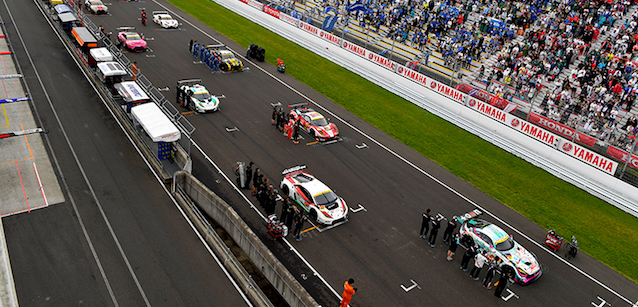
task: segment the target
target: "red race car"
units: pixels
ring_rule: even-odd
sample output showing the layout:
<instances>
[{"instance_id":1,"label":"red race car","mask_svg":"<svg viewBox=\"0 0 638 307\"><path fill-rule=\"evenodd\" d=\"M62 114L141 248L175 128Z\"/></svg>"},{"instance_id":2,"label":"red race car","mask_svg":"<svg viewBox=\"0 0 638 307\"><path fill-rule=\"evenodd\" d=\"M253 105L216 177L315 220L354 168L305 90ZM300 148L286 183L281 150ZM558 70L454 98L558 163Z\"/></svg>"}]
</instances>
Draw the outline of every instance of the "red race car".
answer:
<instances>
[{"instance_id":1,"label":"red race car","mask_svg":"<svg viewBox=\"0 0 638 307\"><path fill-rule=\"evenodd\" d=\"M300 103L289 105L291 109L290 113L293 117L295 121L300 120L300 127L318 141L326 141L335 139L339 136L339 132L335 124L327 121L326 118L319 113L312 109L307 107L309 103Z\"/></svg>"}]
</instances>

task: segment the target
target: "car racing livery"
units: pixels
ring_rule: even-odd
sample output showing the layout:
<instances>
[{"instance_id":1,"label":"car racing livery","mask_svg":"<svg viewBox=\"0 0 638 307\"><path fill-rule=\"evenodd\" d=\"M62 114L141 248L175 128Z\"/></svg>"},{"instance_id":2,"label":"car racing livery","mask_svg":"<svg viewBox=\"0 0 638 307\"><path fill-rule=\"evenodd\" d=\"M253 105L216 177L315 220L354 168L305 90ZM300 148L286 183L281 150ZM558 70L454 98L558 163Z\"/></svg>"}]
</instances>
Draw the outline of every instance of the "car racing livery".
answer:
<instances>
[{"instance_id":1,"label":"car racing livery","mask_svg":"<svg viewBox=\"0 0 638 307\"><path fill-rule=\"evenodd\" d=\"M217 44L215 45L207 45L206 47L213 56L218 60L219 64L219 69L222 71L243 71L243 64L241 60L237 59L233 53L226 49L222 49L226 46L222 44Z\"/></svg>"},{"instance_id":2,"label":"car racing livery","mask_svg":"<svg viewBox=\"0 0 638 307\"><path fill-rule=\"evenodd\" d=\"M461 237L468 236L482 249L498 258L502 260L502 266L510 266L515 273L514 280L521 285L526 285L534 281L540 277L542 273L541 268L534 254L527 250L515 241L503 230L497 226L481 219L472 218L468 219L462 217L456 219L462 223L459 233Z\"/></svg>"},{"instance_id":3,"label":"car racing livery","mask_svg":"<svg viewBox=\"0 0 638 307\"><path fill-rule=\"evenodd\" d=\"M154 11L153 10L152 15L153 22L159 25L163 28L166 29L176 29L180 26L179 25L178 21L173 18L172 17L167 11Z\"/></svg>"},{"instance_id":4,"label":"car racing livery","mask_svg":"<svg viewBox=\"0 0 638 307\"><path fill-rule=\"evenodd\" d=\"M147 43L144 39L139 33L131 31L135 29L134 27L120 27L117 38L118 40L118 44L123 47L127 50L135 52L141 52L146 51L147 47Z\"/></svg>"},{"instance_id":5,"label":"car racing livery","mask_svg":"<svg viewBox=\"0 0 638 307\"><path fill-rule=\"evenodd\" d=\"M210 94L206 88L201 83L201 79L188 79L178 81L177 86L177 103L194 111L200 113L214 112L219 110L220 106L220 99L224 96L218 97Z\"/></svg>"},{"instance_id":6,"label":"car racing livery","mask_svg":"<svg viewBox=\"0 0 638 307\"><path fill-rule=\"evenodd\" d=\"M280 185L281 191L302 208L310 215L311 220L316 220L319 224L326 225L334 225L347 221L348 207L343 199L335 194L330 188L313 176L302 170L307 167L305 166L298 166L282 171L284 177Z\"/></svg>"},{"instance_id":7,"label":"car racing livery","mask_svg":"<svg viewBox=\"0 0 638 307\"><path fill-rule=\"evenodd\" d=\"M303 107L309 105L306 103L301 103L297 104L289 105L291 109L290 113L293 117L295 121L300 120L300 127L318 141L326 141L335 139L339 136L339 132L335 124L327 121L321 114L310 108Z\"/></svg>"},{"instance_id":8,"label":"car racing livery","mask_svg":"<svg viewBox=\"0 0 638 307\"><path fill-rule=\"evenodd\" d=\"M87 10L94 14L106 14L108 13L108 9L106 5L100 0L86 0L85 2L85 6Z\"/></svg>"}]
</instances>

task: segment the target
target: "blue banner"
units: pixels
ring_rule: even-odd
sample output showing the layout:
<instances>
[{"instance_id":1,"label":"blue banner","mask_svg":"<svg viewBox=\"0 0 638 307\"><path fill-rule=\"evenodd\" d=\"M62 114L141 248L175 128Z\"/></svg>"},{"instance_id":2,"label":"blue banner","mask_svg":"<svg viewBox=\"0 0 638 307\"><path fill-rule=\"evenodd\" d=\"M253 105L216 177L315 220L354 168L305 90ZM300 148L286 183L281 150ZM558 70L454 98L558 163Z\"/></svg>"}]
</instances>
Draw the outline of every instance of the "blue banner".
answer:
<instances>
[{"instance_id":1,"label":"blue banner","mask_svg":"<svg viewBox=\"0 0 638 307\"><path fill-rule=\"evenodd\" d=\"M327 16L323 23L322 28L324 31L331 32L338 18L334 15L331 15Z\"/></svg>"}]
</instances>

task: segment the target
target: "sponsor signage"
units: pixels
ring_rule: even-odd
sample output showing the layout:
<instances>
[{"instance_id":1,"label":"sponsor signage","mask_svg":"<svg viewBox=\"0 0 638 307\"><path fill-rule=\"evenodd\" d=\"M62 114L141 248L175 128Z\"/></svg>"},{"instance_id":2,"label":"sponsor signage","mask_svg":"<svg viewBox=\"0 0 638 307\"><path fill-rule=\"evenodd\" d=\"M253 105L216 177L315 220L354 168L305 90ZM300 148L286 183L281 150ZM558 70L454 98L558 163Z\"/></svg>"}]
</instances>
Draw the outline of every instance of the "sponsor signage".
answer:
<instances>
[{"instance_id":1,"label":"sponsor signage","mask_svg":"<svg viewBox=\"0 0 638 307\"><path fill-rule=\"evenodd\" d=\"M468 104L469 107L501 123L509 125L511 124L507 122L508 114L497 108L474 98L470 98ZM516 122L516 126L512 125L515 128L520 129L518 124L520 123Z\"/></svg>"},{"instance_id":2,"label":"sponsor signage","mask_svg":"<svg viewBox=\"0 0 638 307\"><path fill-rule=\"evenodd\" d=\"M541 127L564 137L570 140L574 140L575 129L569 127L535 113L532 112L529 117L529 121ZM597 140L594 138L585 134L578 132L576 135L576 140L590 147L594 146Z\"/></svg>"},{"instance_id":3,"label":"sponsor signage","mask_svg":"<svg viewBox=\"0 0 638 307\"><path fill-rule=\"evenodd\" d=\"M396 72L400 75L417 83L428 87L433 90L449 98L458 102L463 103L463 93L457 90L432 79L427 78L426 76L419 73L402 65L398 65Z\"/></svg>"},{"instance_id":4,"label":"sponsor signage","mask_svg":"<svg viewBox=\"0 0 638 307\"><path fill-rule=\"evenodd\" d=\"M280 15L284 15L286 14L281 14L281 12L273 8L268 6L264 6L263 9L264 12L279 19L280 19Z\"/></svg>"},{"instance_id":5,"label":"sponsor signage","mask_svg":"<svg viewBox=\"0 0 638 307\"><path fill-rule=\"evenodd\" d=\"M299 22L299 27L305 31L319 37L332 43L336 45L341 45L341 39L338 37L330 33L304 22Z\"/></svg>"},{"instance_id":6,"label":"sponsor signage","mask_svg":"<svg viewBox=\"0 0 638 307\"><path fill-rule=\"evenodd\" d=\"M621 162L626 163L629 156L629 153L614 146L608 146L607 151L608 154L613 157L617 159L623 161ZM628 165L633 168L638 169L638 158L637 156L632 154L629 162Z\"/></svg>"},{"instance_id":7,"label":"sponsor signage","mask_svg":"<svg viewBox=\"0 0 638 307\"><path fill-rule=\"evenodd\" d=\"M299 28L316 36L319 36L319 33L320 29L309 24L304 22L300 22L299 24Z\"/></svg>"},{"instance_id":8,"label":"sponsor signage","mask_svg":"<svg viewBox=\"0 0 638 307\"><path fill-rule=\"evenodd\" d=\"M569 141L564 141L559 147L561 151L577 159L587 163L609 174L614 175L618 165L618 163L577 144Z\"/></svg>"},{"instance_id":9,"label":"sponsor signage","mask_svg":"<svg viewBox=\"0 0 638 307\"><path fill-rule=\"evenodd\" d=\"M353 44L345 40L344 39L342 46L343 48L360 56L364 58L368 57L365 55L369 52L367 50L355 44Z\"/></svg>"},{"instance_id":10,"label":"sponsor signage","mask_svg":"<svg viewBox=\"0 0 638 307\"><path fill-rule=\"evenodd\" d=\"M260 10L263 10L264 5L257 1L253 0L240 0L240 1L253 7Z\"/></svg>"},{"instance_id":11,"label":"sponsor signage","mask_svg":"<svg viewBox=\"0 0 638 307\"><path fill-rule=\"evenodd\" d=\"M368 52L368 59L373 62L390 70L394 71L398 65L397 63L392 61L372 52Z\"/></svg>"},{"instance_id":12,"label":"sponsor signage","mask_svg":"<svg viewBox=\"0 0 638 307\"><path fill-rule=\"evenodd\" d=\"M280 14L279 19L289 24L296 26L299 21L299 19L292 17L286 14Z\"/></svg>"}]
</instances>

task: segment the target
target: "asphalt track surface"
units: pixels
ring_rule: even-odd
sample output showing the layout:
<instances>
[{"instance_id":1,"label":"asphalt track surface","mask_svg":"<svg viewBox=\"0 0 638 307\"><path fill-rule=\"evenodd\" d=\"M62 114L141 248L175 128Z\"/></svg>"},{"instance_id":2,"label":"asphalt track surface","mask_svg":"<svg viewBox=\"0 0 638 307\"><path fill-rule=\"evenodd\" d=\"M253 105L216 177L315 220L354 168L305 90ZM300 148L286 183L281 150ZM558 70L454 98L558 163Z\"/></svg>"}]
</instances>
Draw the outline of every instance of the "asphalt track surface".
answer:
<instances>
[{"instance_id":1,"label":"asphalt track surface","mask_svg":"<svg viewBox=\"0 0 638 307\"><path fill-rule=\"evenodd\" d=\"M214 304L221 306L240 306L246 303L164 189L98 97L38 9L33 1L2 1L0 12L31 93L42 126L48 130L47 138L66 202L28 213L19 214L3 219L19 303L23 306L151 306L202 306Z\"/></svg>"},{"instance_id":2,"label":"asphalt track surface","mask_svg":"<svg viewBox=\"0 0 638 307\"><path fill-rule=\"evenodd\" d=\"M243 55L246 50L196 20L164 2L147 1L143 2L111 2L109 16L90 16L94 23L116 33L116 27L134 25L149 38L150 52L127 55L158 88L168 86L167 98L173 100L176 80L188 78L200 78L213 94L226 94L219 112L204 115L190 114L187 118L198 128L193 137L193 174L227 201L236 210L322 306L336 306L345 280L354 277L358 290L350 306L453 306L462 305L483 306L504 305L527 306L590 306L593 302L599 304L598 296L614 306L632 306L597 282L601 283L629 301L636 301L637 285L582 253L569 264L536 244L544 239L546 231L412 150L356 117L311 89L285 74L278 74L270 64L245 62L250 69L240 73L214 74L201 64L196 64L187 50L190 38L206 43L215 43L214 37ZM489 212L485 217L512 233L517 241L537 255L544 269L543 277L525 288L515 285L510 288L518 297L506 302L492 295L459 269L460 253L452 263L445 260L446 246L439 241L434 249L417 237L422 213L427 207L448 217L475 209L477 205ZM246 190L241 196L226 179L232 175L232 167L236 161L254 161L275 184L281 180L280 170L299 164L307 164L307 170L330 186L354 208L360 204L368 210L352 213L347 224L325 231L309 230L300 243L291 239L292 251L287 243L273 240L266 232L263 213L253 209L245 200L255 201ZM344 141L327 145L305 145L311 142L308 136L297 145L286 139L270 125L271 102L281 101L284 105L308 100L326 108L340 129ZM129 212L132 201L126 199L125 216L139 223L168 224L184 223L176 211L172 219L146 207L135 208L143 212ZM163 30L150 22L150 11L167 9L184 19L180 30ZM139 193L152 187L148 186L122 187L132 193L120 195L142 200L157 197L154 193ZM120 153L130 159L122 159L116 167L131 172L130 161L135 154L132 149ZM166 244L164 235L149 232L145 238L159 244ZM144 28L138 19L142 6L149 15L149 24ZM110 123L109 115L92 109L99 122ZM401 286L410 287L412 279L420 286L405 293ZM36 15L34 7L26 6L23 14ZM75 113L77 106L69 103L64 112ZM135 285L122 286L135 294ZM369 147L359 150L355 145L366 143ZM87 156L100 153L89 147ZM73 273L87 276L81 267ZM88 130L81 125L74 124L78 130ZM239 128L237 132L226 132L233 127ZM182 236L189 240L193 233ZM113 126L110 132L120 131ZM98 169L99 174L109 173Z\"/></svg>"}]
</instances>

